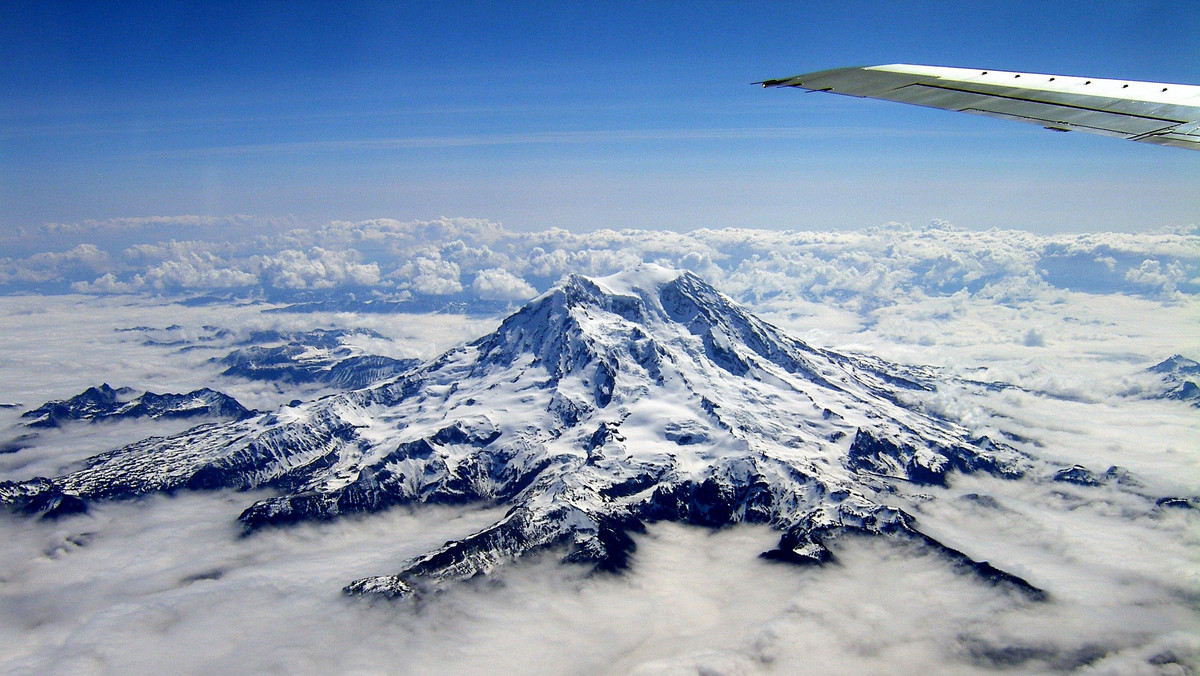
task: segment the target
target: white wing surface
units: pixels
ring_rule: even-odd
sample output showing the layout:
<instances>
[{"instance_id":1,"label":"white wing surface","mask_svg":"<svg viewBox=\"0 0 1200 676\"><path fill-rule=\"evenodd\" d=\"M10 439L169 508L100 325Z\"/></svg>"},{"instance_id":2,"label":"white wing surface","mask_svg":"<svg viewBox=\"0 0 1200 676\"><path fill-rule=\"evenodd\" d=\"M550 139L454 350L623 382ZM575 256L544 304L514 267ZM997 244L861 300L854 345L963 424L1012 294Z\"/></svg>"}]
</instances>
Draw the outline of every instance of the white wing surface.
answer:
<instances>
[{"instance_id":1,"label":"white wing surface","mask_svg":"<svg viewBox=\"0 0 1200 676\"><path fill-rule=\"evenodd\" d=\"M1200 86L986 70L899 64L834 69L761 82L764 87L789 87L900 102L1038 124L1055 131L1083 131L1161 145L1200 150Z\"/></svg>"}]
</instances>

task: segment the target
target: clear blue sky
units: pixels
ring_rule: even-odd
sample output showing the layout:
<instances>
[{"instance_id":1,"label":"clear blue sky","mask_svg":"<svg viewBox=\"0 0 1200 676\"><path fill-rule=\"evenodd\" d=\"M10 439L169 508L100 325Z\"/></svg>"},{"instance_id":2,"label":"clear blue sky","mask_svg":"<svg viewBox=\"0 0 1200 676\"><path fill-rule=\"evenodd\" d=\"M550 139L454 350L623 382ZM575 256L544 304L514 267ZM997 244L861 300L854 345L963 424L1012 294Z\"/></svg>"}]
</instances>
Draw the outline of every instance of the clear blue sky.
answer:
<instances>
[{"instance_id":1,"label":"clear blue sky","mask_svg":"<svg viewBox=\"0 0 1200 676\"><path fill-rule=\"evenodd\" d=\"M1200 84L1200 2L1169 2L583 2L421 3L5 2L0 12L0 227L131 216L244 214L294 217L304 224L344 218L468 216L498 220L511 229L626 227L859 228L894 220L919 223L942 217L967 228L1018 227L1036 230L1133 230L1200 223L1200 154L1080 134L1051 134L1036 127L888 103L754 87L752 81L839 66L905 62Z\"/></svg>"}]
</instances>

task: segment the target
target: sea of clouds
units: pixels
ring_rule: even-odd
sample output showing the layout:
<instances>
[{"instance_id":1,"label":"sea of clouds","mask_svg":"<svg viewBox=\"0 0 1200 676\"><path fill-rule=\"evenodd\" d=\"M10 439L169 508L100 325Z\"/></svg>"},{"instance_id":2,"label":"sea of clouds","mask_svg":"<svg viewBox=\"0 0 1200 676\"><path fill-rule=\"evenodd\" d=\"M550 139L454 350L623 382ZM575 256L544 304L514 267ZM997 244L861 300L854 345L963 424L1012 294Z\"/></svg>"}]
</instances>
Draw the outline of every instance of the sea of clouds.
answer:
<instances>
[{"instance_id":1,"label":"sea of clouds","mask_svg":"<svg viewBox=\"0 0 1200 676\"><path fill-rule=\"evenodd\" d=\"M0 435L20 435L19 413L102 382L161 392L213 387L266 411L297 395L285 386L227 378L213 359L257 329L371 328L357 348L366 353L425 358L493 329L503 313L569 273L606 274L643 261L691 269L760 314L814 345L936 366L949 383L921 405L1060 465L1123 466L1140 486L1073 486L1036 477L1019 481L957 475L946 488L913 487L921 528L938 539L1047 589L1050 600L1037 603L984 583L910 543L848 537L834 543L834 564L800 569L757 558L779 535L761 527L715 530L660 523L643 536L626 575L590 575L545 555L421 601L382 602L342 597L339 588L351 579L397 571L405 560L496 520L494 506L401 510L238 537L235 516L260 495L231 492L185 493L97 505L87 515L46 522L0 514L0 671L15 673L605 673L672 674L845 673L1036 673L1187 674L1200 670L1200 521L1197 509L1149 509L1139 496L1200 494L1200 422L1189 403L1155 398L1164 385L1145 369L1175 353L1200 360L1200 238L1195 231L1133 234L1039 235L1021 231L972 232L941 223L919 228L895 225L859 232L778 232L747 229L514 233L486 220L335 223L314 230L250 219L133 219L43 227L12 235L0 264ZM0 481L54 473L70 463L145 436L172 432L170 423L122 423L45 432L0 457ZM336 300L314 312L274 313L285 301ZM1009 385L989 389L953 385L955 377ZM387 314L343 301L389 300Z\"/></svg>"},{"instance_id":2,"label":"sea of clouds","mask_svg":"<svg viewBox=\"0 0 1200 676\"><path fill-rule=\"evenodd\" d=\"M242 218L223 219L178 217L44 225L1 235L0 289L11 291L72 291L82 293L200 294L232 291L267 298L288 298L315 292L398 299L451 297L471 300L522 302L567 274L606 275L643 261L692 270L741 300L832 300L866 310L919 294L933 296L966 291L1011 303L1063 289L1101 293L1117 292L1164 299L1200 292L1200 240L1195 227L1154 233L1037 234L1019 230L969 231L940 221L919 228L895 223L863 231L775 231L738 228L676 232L661 230L598 230L579 234L556 228L534 232L513 232L491 221L462 218L404 222L384 219L300 229L289 223Z\"/></svg>"}]
</instances>

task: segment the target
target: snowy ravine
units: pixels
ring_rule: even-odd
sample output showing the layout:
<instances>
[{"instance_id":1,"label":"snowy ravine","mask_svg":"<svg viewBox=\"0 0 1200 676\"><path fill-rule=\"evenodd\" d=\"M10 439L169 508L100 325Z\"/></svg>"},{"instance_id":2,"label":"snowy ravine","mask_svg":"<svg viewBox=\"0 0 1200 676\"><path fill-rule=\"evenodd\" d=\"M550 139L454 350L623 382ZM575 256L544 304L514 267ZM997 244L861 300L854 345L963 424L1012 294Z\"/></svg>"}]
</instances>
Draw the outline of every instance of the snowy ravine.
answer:
<instances>
[{"instance_id":1,"label":"snowy ravine","mask_svg":"<svg viewBox=\"0 0 1200 676\"><path fill-rule=\"evenodd\" d=\"M411 561L394 574L355 580L345 591L399 596L481 574L528 553L555 550L571 561L613 571L625 567L645 522L669 520L716 527L739 522L766 523L783 533L777 546L763 556L798 563L826 561L830 539L845 531L909 538L933 548L967 570L1038 599L1037 587L922 534L899 484L942 485L951 472L985 472L1002 478L1053 477L1055 471L992 439L971 437L961 426L923 411L918 396L938 386L934 372L811 347L753 316L692 274L641 266L605 279L571 276L509 317L494 332L415 368L386 385L335 395L243 421L205 424L174 436L150 438L94 457L83 468L56 478L0 484L0 499L18 511L56 515L85 510L89 501L180 489L271 488L277 495L250 505L239 517L247 533L266 526L380 510L400 504L477 502L510 507L498 522Z\"/></svg>"}]
</instances>

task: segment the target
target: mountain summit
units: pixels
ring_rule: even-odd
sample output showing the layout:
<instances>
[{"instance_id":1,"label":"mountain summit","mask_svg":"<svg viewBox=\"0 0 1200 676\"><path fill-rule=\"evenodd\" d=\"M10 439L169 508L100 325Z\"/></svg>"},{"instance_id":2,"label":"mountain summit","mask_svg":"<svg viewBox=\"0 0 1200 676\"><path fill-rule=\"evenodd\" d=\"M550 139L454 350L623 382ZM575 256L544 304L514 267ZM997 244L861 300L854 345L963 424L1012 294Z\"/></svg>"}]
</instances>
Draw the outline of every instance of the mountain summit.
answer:
<instances>
[{"instance_id":1,"label":"mountain summit","mask_svg":"<svg viewBox=\"0 0 1200 676\"><path fill-rule=\"evenodd\" d=\"M270 525L376 511L398 504L486 502L511 507L497 523L410 562L394 574L362 579L345 587L349 593L409 594L440 582L472 577L528 553L552 549L565 552L564 559L606 569L622 569L635 546L631 536L648 522L670 520L716 527L739 522L767 523L782 532L778 547L763 555L792 562L820 562L830 558L827 539L846 531L916 538L989 579L1038 595L1034 586L924 536L894 487L899 483L944 484L950 472L985 472L1012 479L1028 471L1031 461L1005 445L971 437L961 426L923 411L911 395L937 386L932 372L811 347L756 317L691 273L643 265L607 278L571 276L506 319L494 332L409 371L390 383L320 399L245 421L204 425L170 438L152 438L92 458L84 469L59 477L0 486L0 497L27 511L58 498L84 501L183 488L274 488L278 495L252 504L239 517L247 532Z\"/></svg>"}]
</instances>

